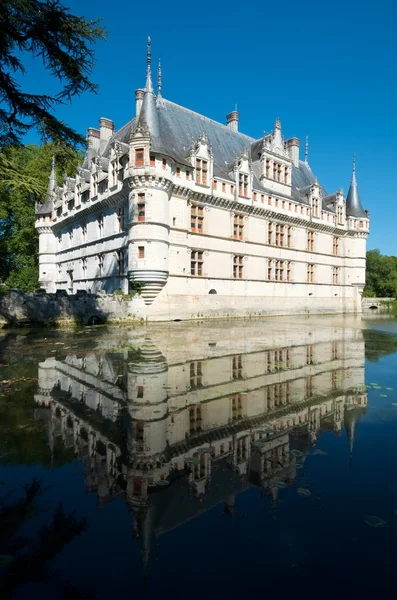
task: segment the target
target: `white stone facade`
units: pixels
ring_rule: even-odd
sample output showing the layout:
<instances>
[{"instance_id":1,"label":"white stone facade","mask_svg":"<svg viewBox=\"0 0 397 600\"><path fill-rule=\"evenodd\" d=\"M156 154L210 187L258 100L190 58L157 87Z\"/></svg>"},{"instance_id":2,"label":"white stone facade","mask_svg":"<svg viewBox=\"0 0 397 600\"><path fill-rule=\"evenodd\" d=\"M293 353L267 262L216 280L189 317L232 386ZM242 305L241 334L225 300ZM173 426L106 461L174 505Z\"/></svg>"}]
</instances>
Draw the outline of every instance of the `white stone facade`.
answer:
<instances>
[{"instance_id":1,"label":"white stone facade","mask_svg":"<svg viewBox=\"0 0 397 600\"><path fill-rule=\"evenodd\" d=\"M260 314L271 312L361 312L361 292L365 284L366 239L369 232L369 216L359 202L355 173L347 200L341 191L328 196L313 174L307 161L299 161L299 139L283 140L278 119L272 133L256 140L238 132L238 112L228 115L228 125L222 125L176 105L153 93L149 60L148 78L145 90L137 90L137 116L115 134L112 120L100 119L100 130L88 129L88 153L75 178L67 178L62 188L57 187L53 175L46 202L38 208L36 225L40 235L40 286L50 293L62 288L72 294L78 290L114 292L119 289L126 293L139 282L145 304L144 316L150 319L179 319L181 305L188 302L189 310L182 311L183 317Z\"/></svg>"}]
</instances>

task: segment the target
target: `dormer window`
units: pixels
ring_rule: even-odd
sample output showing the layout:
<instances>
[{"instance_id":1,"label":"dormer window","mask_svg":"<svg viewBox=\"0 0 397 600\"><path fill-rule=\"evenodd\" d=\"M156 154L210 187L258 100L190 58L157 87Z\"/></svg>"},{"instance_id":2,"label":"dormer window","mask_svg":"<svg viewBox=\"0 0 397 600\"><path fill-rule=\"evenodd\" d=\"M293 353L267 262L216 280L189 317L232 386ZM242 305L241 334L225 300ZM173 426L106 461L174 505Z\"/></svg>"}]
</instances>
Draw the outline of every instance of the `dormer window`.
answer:
<instances>
[{"instance_id":1,"label":"dormer window","mask_svg":"<svg viewBox=\"0 0 397 600\"><path fill-rule=\"evenodd\" d=\"M317 198L313 198L312 201L312 205L313 217L319 218L320 214L319 213L319 199Z\"/></svg>"},{"instance_id":2,"label":"dormer window","mask_svg":"<svg viewBox=\"0 0 397 600\"><path fill-rule=\"evenodd\" d=\"M92 177L92 194L94 197L97 196L98 192L98 174L96 173L94 173Z\"/></svg>"},{"instance_id":3,"label":"dormer window","mask_svg":"<svg viewBox=\"0 0 397 600\"><path fill-rule=\"evenodd\" d=\"M208 185L208 161L201 159L196 159L196 183L202 185Z\"/></svg>"},{"instance_id":4,"label":"dormer window","mask_svg":"<svg viewBox=\"0 0 397 600\"><path fill-rule=\"evenodd\" d=\"M140 148L135 150L135 165L136 167L140 167L144 166L144 149L142 148Z\"/></svg>"},{"instance_id":5,"label":"dormer window","mask_svg":"<svg viewBox=\"0 0 397 600\"><path fill-rule=\"evenodd\" d=\"M241 173L239 173L239 196L248 197L248 175Z\"/></svg>"},{"instance_id":6,"label":"dormer window","mask_svg":"<svg viewBox=\"0 0 397 600\"><path fill-rule=\"evenodd\" d=\"M337 209L337 221L339 225L343 225L344 224L343 215L343 206L338 206Z\"/></svg>"}]
</instances>

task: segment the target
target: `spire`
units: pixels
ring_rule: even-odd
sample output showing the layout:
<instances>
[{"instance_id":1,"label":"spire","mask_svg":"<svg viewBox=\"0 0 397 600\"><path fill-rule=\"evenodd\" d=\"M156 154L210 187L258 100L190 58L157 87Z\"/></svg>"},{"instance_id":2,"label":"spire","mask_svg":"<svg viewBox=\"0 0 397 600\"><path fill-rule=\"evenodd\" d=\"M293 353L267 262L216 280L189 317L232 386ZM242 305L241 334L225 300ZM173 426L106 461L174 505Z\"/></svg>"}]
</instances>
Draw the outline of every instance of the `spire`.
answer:
<instances>
[{"instance_id":1,"label":"spire","mask_svg":"<svg viewBox=\"0 0 397 600\"><path fill-rule=\"evenodd\" d=\"M275 123L275 128L274 126L275 131L276 129L280 129L281 131L281 123L279 117L277 117Z\"/></svg>"},{"instance_id":2,"label":"spire","mask_svg":"<svg viewBox=\"0 0 397 600\"><path fill-rule=\"evenodd\" d=\"M355 155L353 155L352 174L351 184L349 190L346 201L346 216L352 216L358 218L367 218L367 215L364 210L361 203L359 194L358 189L356 177L356 162Z\"/></svg>"},{"instance_id":3,"label":"spire","mask_svg":"<svg viewBox=\"0 0 397 600\"><path fill-rule=\"evenodd\" d=\"M153 93L153 88L151 70L151 40L150 36L148 36L147 49L147 73L145 91Z\"/></svg>"},{"instance_id":4,"label":"spire","mask_svg":"<svg viewBox=\"0 0 397 600\"><path fill-rule=\"evenodd\" d=\"M49 195L54 193L56 185L55 163L55 158L53 154L52 159L51 166L51 170L48 187L47 194Z\"/></svg>"},{"instance_id":5,"label":"spire","mask_svg":"<svg viewBox=\"0 0 397 600\"><path fill-rule=\"evenodd\" d=\"M306 136L305 151L305 163L308 164L309 145L308 137L309 136Z\"/></svg>"},{"instance_id":6,"label":"spire","mask_svg":"<svg viewBox=\"0 0 397 600\"><path fill-rule=\"evenodd\" d=\"M161 98L162 96L162 77L161 62L159 58L158 67L157 77L158 87L158 98Z\"/></svg>"}]
</instances>

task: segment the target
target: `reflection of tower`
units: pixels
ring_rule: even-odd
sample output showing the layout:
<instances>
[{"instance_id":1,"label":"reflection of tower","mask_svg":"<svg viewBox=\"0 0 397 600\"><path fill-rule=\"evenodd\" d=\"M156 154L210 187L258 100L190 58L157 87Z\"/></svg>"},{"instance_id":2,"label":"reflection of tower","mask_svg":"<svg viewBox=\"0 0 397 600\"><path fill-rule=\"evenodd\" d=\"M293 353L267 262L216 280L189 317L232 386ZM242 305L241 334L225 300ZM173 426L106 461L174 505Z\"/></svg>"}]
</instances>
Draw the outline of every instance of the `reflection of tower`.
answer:
<instances>
[{"instance_id":1,"label":"reflection of tower","mask_svg":"<svg viewBox=\"0 0 397 600\"><path fill-rule=\"evenodd\" d=\"M168 366L164 357L150 339L146 339L140 350L140 358L129 364L128 382L130 429L128 439L129 466L127 476L127 497L135 516L134 529L134 537L140 538L145 568L149 560L151 541L153 536L155 521L155 507L148 504L148 495L150 487L154 488L157 482L166 478L168 474L168 464L165 459L164 454L167 443L167 419L168 413L167 402Z\"/></svg>"},{"instance_id":2,"label":"reflection of tower","mask_svg":"<svg viewBox=\"0 0 397 600\"><path fill-rule=\"evenodd\" d=\"M361 415L365 414L367 406L366 404L367 398L364 396L356 399L360 404L347 405L345 410L344 419L344 424L346 431L347 437L349 442L350 460L352 460L354 444L356 438L358 425L359 421Z\"/></svg>"}]
</instances>

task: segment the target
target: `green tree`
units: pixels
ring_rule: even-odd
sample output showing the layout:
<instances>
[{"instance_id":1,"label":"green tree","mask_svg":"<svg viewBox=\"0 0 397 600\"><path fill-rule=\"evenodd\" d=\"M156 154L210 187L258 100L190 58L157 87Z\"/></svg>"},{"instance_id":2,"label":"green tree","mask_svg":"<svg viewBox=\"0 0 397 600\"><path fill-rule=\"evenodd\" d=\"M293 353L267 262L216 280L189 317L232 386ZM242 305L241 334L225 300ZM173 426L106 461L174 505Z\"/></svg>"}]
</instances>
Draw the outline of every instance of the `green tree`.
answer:
<instances>
[{"instance_id":1,"label":"green tree","mask_svg":"<svg viewBox=\"0 0 397 600\"><path fill-rule=\"evenodd\" d=\"M25 134L32 128L38 128L44 140L59 140L64 143L74 145L84 141L80 134L55 117L54 109L86 91L96 92L98 86L89 80L94 64L93 44L100 39L104 39L106 34L99 20L91 20L74 15L57 0L1 0L0 5L0 147L18 145ZM60 85L60 90L57 95L39 94L32 94L22 90L17 78L21 78L26 71L23 61L25 55L30 55L42 61L43 67L57 79Z\"/></svg>"},{"instance_id":2,"label":"green tree","mask_svg":"<svg viewBox=\"0 0 397 600\"><path fill-rule=\"evenodd\" d=\"M397 257L382 255L379 250L372 250L367 252L366 275L366 286L364 292L364 296L369 297L397 297Z\"/></svg>"},{"instance_id":3,"label":"green tree","mask_svg":"<svg viewBox=\"0 0 397 600\"><path fill-rule=\"evenodd\" d=\"M38 237L35 227L35 203L43 200L47 189L52 157L55 156L58 180L61 181L63 174L70 175L74 174L81 156L77 152L59 144L45 144L41 146L27 146L4 148L0 153L0 165L6 165L5 169L0 171L0 277L2 284L9 288L17 288L27 291L34 291L38 286Z\"/></svg>"}]
</instances>

